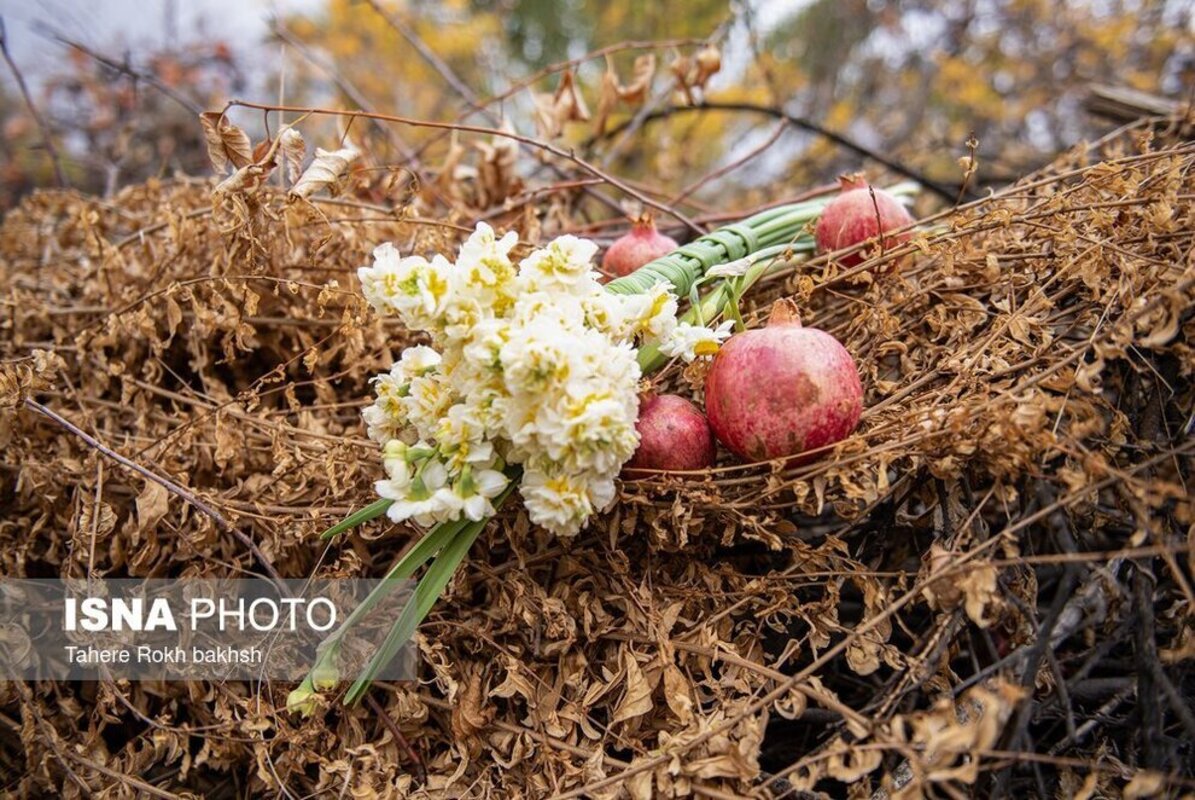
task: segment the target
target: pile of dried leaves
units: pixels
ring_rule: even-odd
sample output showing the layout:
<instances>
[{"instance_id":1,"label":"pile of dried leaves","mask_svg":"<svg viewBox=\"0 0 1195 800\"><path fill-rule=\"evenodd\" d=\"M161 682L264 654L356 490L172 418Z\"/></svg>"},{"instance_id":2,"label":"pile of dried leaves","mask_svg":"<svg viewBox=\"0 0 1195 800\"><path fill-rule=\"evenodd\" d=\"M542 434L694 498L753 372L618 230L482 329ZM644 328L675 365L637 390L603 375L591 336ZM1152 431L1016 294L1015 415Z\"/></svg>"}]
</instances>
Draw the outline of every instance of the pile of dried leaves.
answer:
<instances>
[{"instance_id":1,"label":"pile of dried leaves","mask_svg":"<svg viewBox=\"0 0 1195 800\"><path fill-rule=\"evenodd\" d=\"M376 687L367 706L346 710L331 699L307 721L283 711L289 685L108 683L0 685L0 758L14 794L421 797L766 797L814 791L836 796L1143 796L1195 789L1195 531L1190 494L1195 316L1195 146L1138 127L1068 155L995 197L942 214L935 232L846 273L822 259L795 265L750 298L758 310L780 295L796 296L809 324L833 331L859 359L868 393L864 424L833 455L797 468L725 465L702 480L627 483L619 506L571 543L548 538L512 506L488 532L420 633L424 682ZM369 313L355 290L354 270L380 240L417 252L450 249L468 225L402 216L357 200L297 202L270 188L213 207L211 183L179 180L132 186L108 202L62 193L36 194L0 227L4 280L0 573L12 576L193 576L264 570L290 577L380 574L413 539L413 530L375 523L324 549L314 533L369 500L379 461L358 420L371 375L388 367L410 338ZM113 461L37 409L58 412L100 443L181 484L219 512L216 519ZM701 376L671 368L660 380L686 392ZM496 222L540 238L522 211Z\"/></svg>"}]
</instances>

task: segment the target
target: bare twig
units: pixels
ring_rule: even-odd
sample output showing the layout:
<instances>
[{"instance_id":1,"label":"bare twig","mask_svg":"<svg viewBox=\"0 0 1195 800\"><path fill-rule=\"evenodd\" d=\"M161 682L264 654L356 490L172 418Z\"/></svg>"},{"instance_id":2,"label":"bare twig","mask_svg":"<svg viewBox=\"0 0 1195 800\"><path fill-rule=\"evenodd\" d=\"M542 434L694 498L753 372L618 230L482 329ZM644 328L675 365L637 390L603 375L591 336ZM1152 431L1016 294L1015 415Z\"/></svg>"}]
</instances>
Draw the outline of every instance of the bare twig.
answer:
<instances>
[{"instance_id":1,"label":"bare twig","mask_svg":"<svg viewBox=\"0 0 1195 800\"><path fill-rule=\"evenodd\" d=\"M275 19L271 24L271 32L286 44L294 49L306 60L325 73L329 78L351 102L363 110L368 110L370 105L360 90L333 65L310 49L283 24ZM375 128L390 140L406 162L418 168L418 154L391 128L371 119Z\"/></svg>"},{"instance_id":2,"label":"bare twig","mask_svg":"<svg viewBox=\"0 0 1195 800\"><path fill-rule=\"evenodd\" d=\"M715 110L763 114L785 120L793 126L818 135L850 151L879 163L895 173L915 181L952 204L960 194L959 188L946 186L899 162L862 145L843 135L830 130L817 123L790 113L780 108L752 103L711 101L706 100L691 106L670 106L647 114L644 122L651 122L676 115ZM627 122L610 129L603 134L592 139L587 145L599 139L615 136L631 123ZM965 197L976 198L975 192L966 188Z\"/></svg>"},{"instance_id":3,"label":"bare twig","mask_svg":"<svg viewBox=\"0 0 1195 800\"><path fill-rule=\"evenodd\" d=\"M700 44L705 40L697 39L675 39L673 40L622 42L592 51L582 56L552 64L512 84L506 89L488 98L481 103L484 109L511 97L548 76L573 68L588 61L621 52L632 50L652 50ZM419 148L418 155L422 155L427 149L447 135L445 132L433 137ZM459 123L478 111L472 106L456 119Z\"/></svg>"},{"instance_id":4,"label":"bare twig","mask_svg":"<svg viewBox=\"0 0 1195 800\"><path fill-rule=\"evenodd\" d=\"M366 694L366 702L378 716L394 738L397 745L402 749L415 765L419 772L421 780L426 780L426 768L421 758L411 745L387 711L372 695Z\"/></svg>"},{"instance_id":5,"label":"bare twig","mask_svg":"<svg viewBox=\"0 0 1195 800\"><path fill-rule=\"evenodd\" d=\"M475 110L483 111L485 107L478 96L434 50L408 25L397 15L389 12L376 0L367 0L368 4L398 33L415 49L422 59L428 63L448 84L458 94Z\"/></svg>"},{"instance_id":6,"label":"bare twig","mask_svg":"<svg viewBox=\"0 0 1195 800\"><path fill-rule=\"evenodd\" d=\"M502 127L502 117L489 109L490 101L482 101L479 97L452 68L449 64L442 59L411 26L405 23L398 15L387 12L377 0L367 0L372 8L400 35L415 48L418 53L466 103L472 111L479 113L493 125L498 127ZM582 184L581 188L584 193L615 210L620 210L617 202L606 196L589 184ZM558 165L548 163L542 153L523 143L521 146L527 149L542 163L546 164L558 177L563 179L567 177ZM425 148L420 148L419 153L423 152Z\"/></svg>"},{"instance_id":7,"label":"bare twig","mask_svg":"<svg viewBox=\"0 0 1195 800\"><path fill-rule=\"evenodd\" d=\"M741 157L713 171L698 179L681 190L668 201L672 204L676 204L687 198L703 186L726 175L744 165L765 151L774 144L787 129L789 125L788 120L780 120L773 132L763 143L749 151Z\"/></svg>"},{"instance_id":8,"label":"bare twig","mask_svg":"<svg viewBox=\"0 0 1195 800\"><path fill-rule=\"evenodd\" d=\"M68 185L60 163L60 158L53 141L49 126L34 104L29 90L22 73L9 52L7 34L3 18L0 16L0 50L17 83L21 94L30 113L39 129L44 147L51 161L57 183L61 188Z\"/></svg>"},{"instance_id":9,"label":"bare twig","mask_svg":"<svg viewBox=\"0 0 1195 800\"><path fill-rule=\"evenodd\" d=\"M113 70L150 86L191 113L197 115L204 110L201 106L164 83L151 73L138 70L126 62L121 62L99 53L43 24L39 23L34 27L40 34L87 56L98 63Z\"/></svg>"},{"instance_id":10,"label":"bare twig","mask_svg":"<svg viewBox=\"0 0 1195 800\"><path fill-rule=\"evenodd\" d=\"M704 233L705 229L682 212L636 189L623 180L590 163L573 152L535 138L504 129L464 124L442 122L373 112L276 105L242 100L230 100L224 108L239 107L268 111L284 111L289 113L369 118L411 126L447 130L456 130L512 140L536 148L573 163L590 174L601 179L643 204L676 218L698 234Z\"/></svg>"}]
</instances>

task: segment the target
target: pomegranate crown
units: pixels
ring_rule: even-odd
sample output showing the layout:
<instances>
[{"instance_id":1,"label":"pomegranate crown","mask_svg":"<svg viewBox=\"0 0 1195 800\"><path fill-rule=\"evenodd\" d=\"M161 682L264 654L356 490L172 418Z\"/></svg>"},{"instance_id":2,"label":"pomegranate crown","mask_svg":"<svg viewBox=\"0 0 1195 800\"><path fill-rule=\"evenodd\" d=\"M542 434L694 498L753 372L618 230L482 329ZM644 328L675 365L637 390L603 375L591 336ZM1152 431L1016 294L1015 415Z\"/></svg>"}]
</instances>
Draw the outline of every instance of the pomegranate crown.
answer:
<instances>
[{"instance_id":1,"label":"pomegranate crown","mask_svg":"<svg viewBox=\"0 0 1195 800\"><path fill-rule=\"evenodd\" d=\"M767 326L780 325L801 326L799 308L795 300L788 298L781 298L774 303L768 317Z\"/></svg>"}]
</instances>

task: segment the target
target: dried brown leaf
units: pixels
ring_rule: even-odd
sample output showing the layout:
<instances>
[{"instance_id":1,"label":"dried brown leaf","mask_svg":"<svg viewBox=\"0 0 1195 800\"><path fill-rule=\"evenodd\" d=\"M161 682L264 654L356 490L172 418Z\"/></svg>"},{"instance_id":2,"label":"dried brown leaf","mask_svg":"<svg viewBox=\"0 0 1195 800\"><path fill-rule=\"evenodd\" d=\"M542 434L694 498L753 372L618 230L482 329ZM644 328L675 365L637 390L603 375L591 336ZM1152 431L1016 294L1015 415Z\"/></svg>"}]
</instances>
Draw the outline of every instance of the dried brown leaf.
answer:
<instances>
[{"instance_id":1,"label":"dried brown leaf","mask_svg":"<svg viewBox=\"0 0 1195 800\"><path fill-rule=\"evenodd\" d=\"M315 152L315 159L301 175L290 190L290 196L307 199L317 192L325 189L334 194L338 192L341 183L347 174L350 166L361 154L358 150L350 146L334 151L327 151L317 148Z\"/></svg>"},{"instance_id":2,"label":"dried brown leaf","mask_svg":"<svg viewBox=\"0 0 1195 800\"><path fill-rule=\"evenodd\" d=\"M628 648L622 652L626 671L625 684L625 691L612 716L612 722L619 722L635 718L648 713L653 707L651 686L646 679L632 651Z\"/></svg>"},{"instance_id":3,"label":"dried brown leaf","mask_svg":"<svg viewBox=\"0 0 1195 800\"><path fill-rule=\"evenodd\" d=\"M286 172L287 178L291 183L297 182L302 174L302 163L306 154L306 144L300 132L294 128L288 128L280 134L279 149Z\"/></svg>"},{"instance_id":4,"label":"dried brown leaf","mask_svg":"<svg viewBox=\"0 0 1195 800\"><path fill-rule=\"evenodd\" d=\"M226 172L230 164L237 169L245 167L253 162L253 147L247 134L241 129L231 123L227 116L220 112L204 112L199 115L207 147L209 158L216 172L221 173Z\"/></svg>"},{"instance_id":5,"label":"dried brown leaf","mask_svg":"<svg viewBox=\"0 0 1195 800\"><path fill-rule=\"evenodd\" d=\"M169 511L169 493L163 486L156 482L146 480L141 493L136 497L137 522L139 530L149 530L154 528L158 523Z\"/></svg>"}]
</instances>

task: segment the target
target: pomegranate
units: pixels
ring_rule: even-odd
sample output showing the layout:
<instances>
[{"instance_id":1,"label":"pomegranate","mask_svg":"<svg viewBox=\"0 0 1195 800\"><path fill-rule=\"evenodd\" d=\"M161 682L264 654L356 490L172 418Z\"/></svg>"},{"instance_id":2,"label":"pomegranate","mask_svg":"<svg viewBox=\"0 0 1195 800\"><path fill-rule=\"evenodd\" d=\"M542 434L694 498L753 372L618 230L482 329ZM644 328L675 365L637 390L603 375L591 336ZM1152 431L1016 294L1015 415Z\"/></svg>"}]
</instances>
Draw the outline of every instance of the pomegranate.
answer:
<instances>
[{"instance_id":1,"label":"pomegranate","mask_svg":"<svg viewBox=\"0 0 1195 800\"><path fill-rule=\"evenodd\" d=\"M827 205L816 225L815 237L819 252L828 252L850 247L893 230L907 226L913 222L912 217L895 197L882 189L871 189L861 174L839 177L842 193ZM900 234L883 237L883 248L890 249L909 239L912 233L907 231ZM856 251L841 258L840 263L848 267L857 265L864 260L864 251Z\"/></svg>"},{"instance_id":2,"label":"pomegranate","mask_svg":"<svg viewBox=\"0 0 1195 800\"><path fill-rule=\"evenodd\" d=\"M679 396L668 394L659 395L649 394L641 398L639 417L636 427L640 437L639 447L624 467L630 470L650 472L661 471L684 471L705 469L713 465L716 457L716 447L706 417L689 401ZM642 472L629 477L645 477Z\"/></svg>"},{"instance_id":3,"label":"pomegranate","mask_svg":"<svg viewBox=\"0 0 1195 800\"><path fill-rule=\"evenodd\" d=\"M613 243L604 254L602 261L602 271L615 278L627 275L644 265L676 249L678 245L674 239L658 231L651 216L646 214L633 221L631 230Z\"/></svg>"},{"instance_id":4,"label":"pomegranate","mask_svg":"<svg viewBox=\"0 0 1195 800\"><path fill-rule=\"evenodd\" d=\"M795 303L783 299L774 305L766 327L734 335L722 346L708 372L705 385L705 400L710 426L719 441L743 460L757 461L796 455L843 440L855 429L862 412L862 388L855 363L849 353L832 335L818 329L801 327Z\"/></svg>"}]
</instances>

